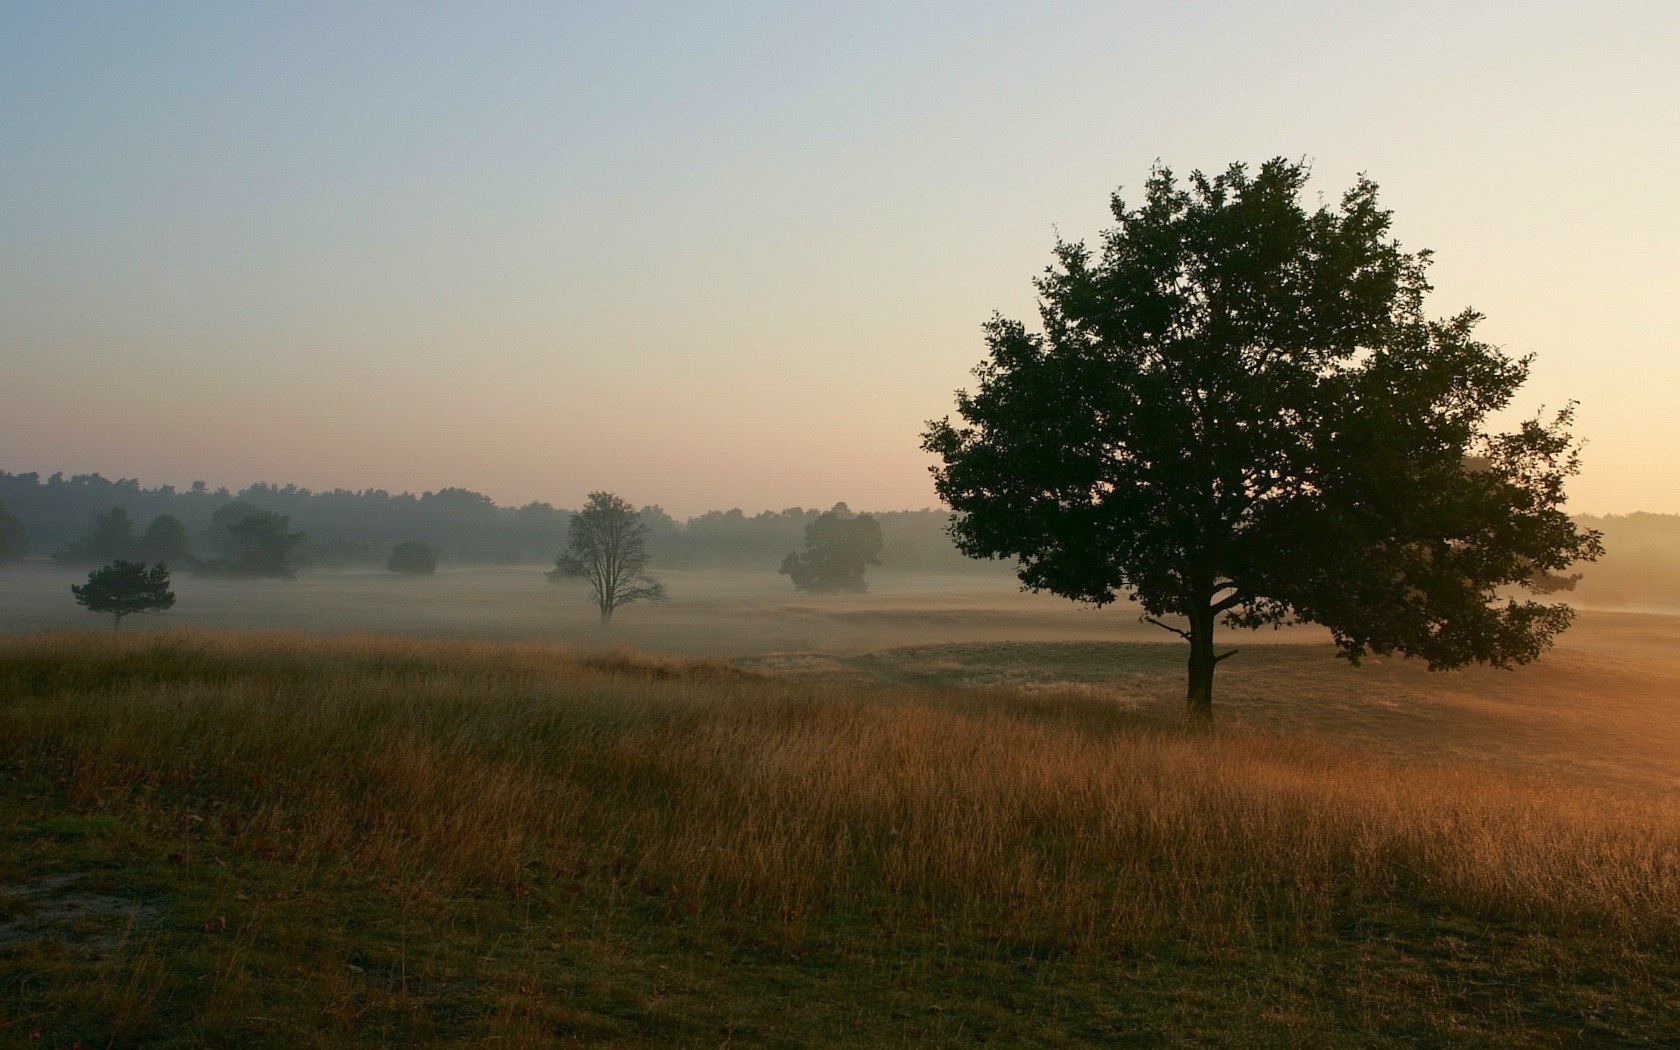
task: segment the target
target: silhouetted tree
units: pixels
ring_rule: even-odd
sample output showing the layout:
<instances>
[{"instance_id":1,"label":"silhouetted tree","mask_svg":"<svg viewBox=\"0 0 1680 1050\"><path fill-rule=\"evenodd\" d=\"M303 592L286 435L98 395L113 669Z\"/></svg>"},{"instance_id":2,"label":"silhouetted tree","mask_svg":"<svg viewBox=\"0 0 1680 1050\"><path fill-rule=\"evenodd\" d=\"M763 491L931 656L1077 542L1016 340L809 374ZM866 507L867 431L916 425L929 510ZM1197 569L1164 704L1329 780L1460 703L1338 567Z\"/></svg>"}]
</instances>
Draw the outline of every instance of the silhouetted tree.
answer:
<instances>
[{"instance_id":1,"label":"silhouetted tree","mask_svg":"<svg viewBox=\"0 0 1680 1050\"><path fill-rule=\"evenodd\" d=\"M0 564L21 558L27 551L27 535L20 521L7 510L3 502L0 502Z\"/></svg>"},{"instance_id":2,"label":"silhouetted tree","mask_svg":"<svg viewBox=\"0 0 1680 1050\"><path fill-rule=\"evenodd\" d=\"M165 564L160 562L149 570L144 562L119 560L91 572L85 585L70 585L76 602L93 612L113 614L114 618L113 630L118 629L123 617L137 613L160 613L172 607L176 599L169 587L169 572Z\"/></svg>"},{"instance_id":3,"label":"silhouetted tree","mask_svg":"<svg viewBox=\"0 0 1680 1050\"><path fill-rule=\"evenodd\" d=\"M387 570L401 574L418 575L434 574L437 563L437 554L430 545L415 541L404 541L395 547L387 562Z\"/></svg>"},{"instance_id":4,"label":"silhouetted tree","mask_svg":"<svg viewBox=\"0 0 1680 1050\"><path fill-rule=\"evenodd\" d=\"M136 552L133 524L127 511L121 507L114 507L95 514L91 533L70 543L65 549L54 554L53 560L62 565L77 567L132 558Z\"/></svg>"},{"instance_id":5,"label":"silhouetted tree","mask_svg":"<svg viewBox=\"0 0 1680 1050\"><path fill-rule=\"evenodd\" d=\"M592 492L584 509L575 514L569 526L567 551L556 560L556 572L569 576L574 569L590 584L592 599L599 610L602 623L608 622L616 608L638 600L660 602L666 599L665 587L646 573L649 557L646 547L647 527L631 504L610 493Z\"/></svg>"},{"instance_id":6,"label":"silhouetted tree","mask_svg":"<svg viewBox=\"0 0 1680 1050\"><path fill-rule=\"evenodd\" d=\"M864 577L867 565L881 565L880 554L883 544L881 526L869 513L853 516L843 503L824 513L804 528L805 552L788 553L778 572L790 577L796 589L816 593L864 593L869 588Z\"/></svg>"},{"instance_id":7,"label":"silhouetted tree","mask_svg":"<svg viewBox=\"0 0 1680 1050\"><path fill-rule=\"evenodd\" d=\"M209 567L215 572L227 575L249 577L292 578L296 571L291 562L291 552L304 541L304 533L290 531L288 517L268 511L256 511L225 527L230 556Z\"/></svg>"},{"instance_id":8,"label":"silhouetted tree","mask_svg":"<svg viewBox=\"0 0 1680 1050\"><path fill-rule=\"evenodd\" d=\"M1182 187L1167 168L1152 172L1141 208L1111 202L1118 226L1104 234L1099 255L1080 243L1057 243L1055 264L1038 281L1042 332L997 316L985 328L990 357L977 368L978 390L956 395L963 426L931 422L923 445L943 462L933 470L938 492L954 510L951 535L970 557L1015 557L1024 586L1102 605L1128 592L1154 621L1190 642L1188 704L1193 718L1210 716L1215 665L1215 623L1248 628L1299 620L1323 624L1351 662L1366 653L1419 655L1434 669L1485 661L1502 667L1535 659L1572 620L1570 608L1507 596L1539 571L1553 573L1601 551L1598 534L1579 530L1562 511L1564 479L1578 470L1568 409L1497 434L1483 429L1488 415L1507 406L1530 366L1475 338L1476 312L1431 321L1422 312L1429 254L1402 252L1371 182L1362 178L1335 207L1306 212L1298 199L1308 174L1303 165L1273 159L1252 174L1240 164Z\"/></svg>"},{"instance_id":9,"label":"silhouetted tree","mask_svg":"<svg viewBox=\"0 0 1680 1050\"><path fill-rule=\"evenodd\" d=\"M153 519L138 541L138 550L143 560L150 561L172 562L178 565L190 565L192 561L187 528L180 519L170 514L163 514Z\"/></svg>"}]
</instances>

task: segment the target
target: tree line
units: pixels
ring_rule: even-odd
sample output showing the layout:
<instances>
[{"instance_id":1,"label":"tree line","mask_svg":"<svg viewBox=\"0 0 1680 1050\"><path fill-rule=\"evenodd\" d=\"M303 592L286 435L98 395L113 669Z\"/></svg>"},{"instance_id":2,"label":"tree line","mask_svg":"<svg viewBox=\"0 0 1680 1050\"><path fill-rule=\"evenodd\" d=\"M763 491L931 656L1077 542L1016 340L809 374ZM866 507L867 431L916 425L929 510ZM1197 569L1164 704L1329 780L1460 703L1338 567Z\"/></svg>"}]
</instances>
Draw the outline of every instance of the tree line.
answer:
<instances>
[{"instance_id":1,"label":"tree line","mask_svg":"<svg viewBox=\"0 0 1680 1050\"><path fill-rule=\"evenodd\" d=\"M135 540L127 513L118 507L96 517L95 530L56 557L62 563L110 558L110 562L90 572L86 584L69 588L76 602L92 612L112 615L115 630L127 615L164 613L176 604L166 557L172 556L199 572L248 577L290 578L295 573L288 554L304 537L289 531L286 517L234 503L220 511L230 554L212 561L194 558L185 548L184 527L168 514L157 517L139 542ZM553 584L584 580L604 627L618 608L637 601L660 603L668 598L664 584L649 574L648 521L632 504L609 492L596 491L570 521L566 546L547 575ZM853 515L841 506L821 514L805 528L805 551L788 553L780 570L798 590L828 594L867 592L866 567L880 564L881 531L871 514ZM415 540L397 544L385 568L408 576L434 573L438 559L430 546ZM138 551L141 561L127 560Z\"/></svg>"},{"instance_id":2,"label":"tree line","mask_svg":"<svg viewBox=\"0 0 1680 1050\"><path fill-rule=\"evenodd\" d=\"M458 564L548 565L565 546L574 512L542 501L509 508L465 487L396 494L377 489L314 491L298 486L257 483L236 491L204 485L143 487L134 479L109 480L97 474L0 473L0 557L52 557L65 567L83 569L118 559L164 560L179 571L238 557L237 543L228 528L254 515L274 515L269 528L299 537L286 554L291 567L326 568L384 568L405 544L425 544L442 562ZM851 514L844 503L828 509L798 507L750 514L734 508L678 519L654 504L638 508L651 560L667 568L714 568L775 572L789 553L803 548L806 529L826 513ZM873 512L881 533L880 561L901 571L974 572L978 566L958 553L945 534L949 514L938 510Z\"/></svg>"},{"instance_id":3,"label":"tree line","mask_svg":"<svg viewBox=\"0 0 1680 1050\"><path fill-rule=\"evenodd\" d=\"M285 515L289 532L303 535L287 556L293 566L324 568L382 568L424 572L441 555L454 564L549 564L564 546L573 512L538 503L518 508L500 507L475 492L462 497L382 493L314 493L292 486L254 485L242 490L143 488L133 480L110 481L96 474L73 476L0 473L0 564L29 555L69 554L67 568L86 569L115 560L164 561L178 571L193 569L195 557L222 558L230 553L222 535L230 515L251 508ZM708 512L679 521L654 506L636 512L648 529L648 551L655 564L671 568L724 568L774 572L805 545L805 530L829 512L800 508L748 515L738 510ZM1680 514L1577 515L1576 521L1603 534L1608 554L1586 569L1572 596L1580 602L1604 605L1671 605L1680 601ZM945 533L946 511L872 512L881 533L880 561L900 570L966 571L978 565L958 553ZM493 514L455 515L451 504L491 506ZM103 520L119 509L129 524ZM87 541L100 532L106 536L90 549Z\"/></svg>"}]
</instances>

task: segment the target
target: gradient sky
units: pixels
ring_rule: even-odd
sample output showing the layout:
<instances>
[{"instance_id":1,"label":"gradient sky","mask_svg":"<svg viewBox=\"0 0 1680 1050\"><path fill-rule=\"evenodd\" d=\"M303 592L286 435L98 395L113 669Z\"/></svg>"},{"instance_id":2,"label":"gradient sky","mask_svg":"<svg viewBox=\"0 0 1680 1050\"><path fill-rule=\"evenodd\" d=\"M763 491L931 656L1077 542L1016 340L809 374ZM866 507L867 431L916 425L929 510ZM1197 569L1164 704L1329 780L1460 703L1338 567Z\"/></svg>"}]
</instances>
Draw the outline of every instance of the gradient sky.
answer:
<instances>
[{"instance_id":1,"label":"gradient sky","mask_svg":"<svg viewBox=\"0 0 1680 1050\"><path fill-rule=\"evenodd\" d=\"M1156 158L1183 172L1282 155L1312 161L1316 189L1332 201L1363 170L1380 184L1404 243L1436 250L1434 314L1472 305L1489 315L1482 334L1513 352L1538 354L1521 413L1577 399L1586 466L1571 488L1575 510L1680 512L1680 346L1680 2L927 3L96 4L10 0L0 5L0 469L132 475L147 484L293 482L314 488L479 489L504 502L578 505L596 487L679 513L835 503L883 509L935 504L917 436L984 354L979 325L995 310L1026 318L1056 235L1087 239L1106 225L1109 192L1138 189Z\"/></svg>"}]
</instances>

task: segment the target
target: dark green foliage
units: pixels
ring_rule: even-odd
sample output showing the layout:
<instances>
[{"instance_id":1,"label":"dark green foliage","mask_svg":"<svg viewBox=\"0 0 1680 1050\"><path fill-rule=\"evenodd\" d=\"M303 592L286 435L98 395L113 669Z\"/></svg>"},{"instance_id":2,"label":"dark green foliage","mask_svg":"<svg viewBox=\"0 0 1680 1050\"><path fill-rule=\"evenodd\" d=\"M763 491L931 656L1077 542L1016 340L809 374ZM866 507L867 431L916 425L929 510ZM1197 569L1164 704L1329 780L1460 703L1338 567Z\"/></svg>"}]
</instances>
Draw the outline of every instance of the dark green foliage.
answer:
<instances>
[{"instance_id":1,"label":"dark green foliage","mask_svg":"<svg viewBox=\"0 0 1680 1050\"><path fill-rule=\"evenodd\" d=\"M296 571L292 561L292 552L304 541L304 533L289 531L289 518L267 511L254 511L225 526L225 543L230 553L224 558L210 566L210 570L219 574L245 577L292 578Z\"/></svg>"},{"instance_id":2,"label":"dark green foliage","mask_svg":"<svg viewBox=\"0 0 1680 1050\"><path fill-rule=\"evenodd\" d=\"M114 507L95 514L91 533L70 543L66 548L53 555L53 560L61 565L77 567L133 558L137 551L132 522L127 511L120 507Z\"/></svg>"},{"instance_id":3,"label":"dark green foliage","mask_svg":"<svg viewBox=\"0 0 1680 1050\"><path fill-rule=\"evenodd\" d=\"M630 503L610 493L593 491L586 506L574 516L570 524L567 551L557 559L555 573L581 576L590 583L592 600L599 610L603 624L609 621L616 607L640 600L659 602L667 598L664 586L645 572L650 559L646 546L648 527Z\"/></svg>"},{"instance_id":4,"label":"dark green foliage","mask_svg":"<svg viewBox=\"0 0 1680 1050\"><path fill-rule=\"evenodd\" d=\"M563 553L556 557L553 569L544 574L550 584L560 584L569 580L586 578L586 570L583 562L578 558L568 553Z\"/></svg>"},{"instance_id":5,"label":"dark green foliage","mask_svg":"<svg viewBox=\"0 0 1680 1050\"><path fill-rule=\"evenodd\" d=\"M813 593L865 593L868 588L865 578L866 566L881 564L882 534L879 522L870 514L852 515L843 503L823 514L805 527L805 552L788 553L778 572L790 577L796 589Z\"/></svg>"},{"instance_id":6,"label":"dark green foliage","mask_svg":"<svg viewBox=\"0 0 1680 1050\"><path fill-rule=\"evenodd\" d=\"M1211 179L1196 172L1186 188L1166 168L1152 172L1141 208L1113 199L1114 227L1095 254L1082 243L1058 243L1055 264L1037 281L1043 332L997 316L985 327L990 358L977 368L978 390L957 395L962 424L931 422L923 446L940 457L935 487L955 512L951 535L969 556L1017 558L1024 585L1101 605L1129 593L1151 617L1183 616L1185 627L1165 625L1191 642L1189 700L1194 714L1210 711L1214 653L1215 622L1250 628L1296 620L1324 624L1350 661L1366 653L1418 655L1436 669L1480 661L1505 666L1533 660L1570 621L1569 607L1509 596L1512 589L1600 553L1598 534L1579 530L1563 512L1563 481L1578 469L1568 409L1500 434L1485 430L1487 416L1506 407L1528 374L1529 358L1512 358L1473 337L1480 316L1470 309L1442 321L1424 317L1428 252L1407 253L1389 236L1390 213L1378 207L1376 185L1361 179L1334 208L1303 209L1304 166L1274 159L1252 174L1240 164Z\"/></svg>"},{"instance_id":7,"label":"dark green foliage","mask_svg":"<svg viewBox=\"0 0 1680 1050\"><path fill-rule=\"evenodd\" d=\"M153 520L138 541L138 550L143 560L172 562L178 565L190 565L192 560L187 528L180 519L170 514L162 514Z\"/></svg>"},{"instance_id":8,"label":"dark green foliage","mask_svg":"<svg viewBox=\"0 0 1680 1050\"><path fill-rule=\"evenodd\" d=\"M169 589L170 579L166 565L160 562L149 570L144 562L117 561L91 572L85 585L70 585L75 601L92 612L113 614L114 629L119 628L123 617L137 613L160 613L174 606L176 597Z\"/></svg>"},{"instance_id":9,"label":"dark green foliage","mask_svg":"<svg viewBox=\"0 0 1680 1050\"><path fill-rule=\"evenodd\" d=\"M395 547L386 564L388 571L411 575L428 575L434 573L437 565L437 554L430 545L415 541L404 541Z\"/></svg>"},{"instance_id":10,"label":"dark green foliage","mask_svg":"<svg viewBox=\"0 0 1680 1050\"><path fill-rule=\"evenodd\" d=\"M27 551L27 535L20 521L7 510L3 502L0 502L0 564L21 558Z\"/></svg>"}]
</instances>

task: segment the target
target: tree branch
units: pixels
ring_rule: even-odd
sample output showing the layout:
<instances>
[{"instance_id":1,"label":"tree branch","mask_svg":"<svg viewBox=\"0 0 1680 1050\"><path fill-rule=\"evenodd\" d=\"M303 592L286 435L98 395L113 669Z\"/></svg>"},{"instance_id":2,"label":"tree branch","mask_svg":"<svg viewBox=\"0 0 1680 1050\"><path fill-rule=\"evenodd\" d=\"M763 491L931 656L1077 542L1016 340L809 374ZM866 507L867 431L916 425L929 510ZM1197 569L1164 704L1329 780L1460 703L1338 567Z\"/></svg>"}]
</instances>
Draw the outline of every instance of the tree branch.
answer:
<instances>
[{"instance_id":1,"label":"tree branch","mask_svg":"<svg viewBox=\"0 0 1680 1050\"><path fill-rule=\"evenodd\" d=\"M1234 590L1231 594L1210 606L1211 611L1217 614L1228 610L1245 601L1247 597L1241 590Z\"/></svg>"},{"instance_id":2,"label":"tree branch","mask_svg":"<svg viewBox=\"0 0 1680 1050\"><path fill-rule=\"evenodd\" d=\"M1141 618L1144 622L1150 623L1176 634L1187 641L1191 639L1190 633L1167 624L1151 616L1146 615Z\"/></svg>"},{"instance_id":3,"label":"tree branch","mask_svg":"<svg viewBox=\"0 0 1680 1050\"><path fill-rule=\"evenodd\" d=\"M1240 650L1234 649L1224 654L1216 655L1214 659L1215 664L1236 655Z\"/></svg>"}]
</instances>

